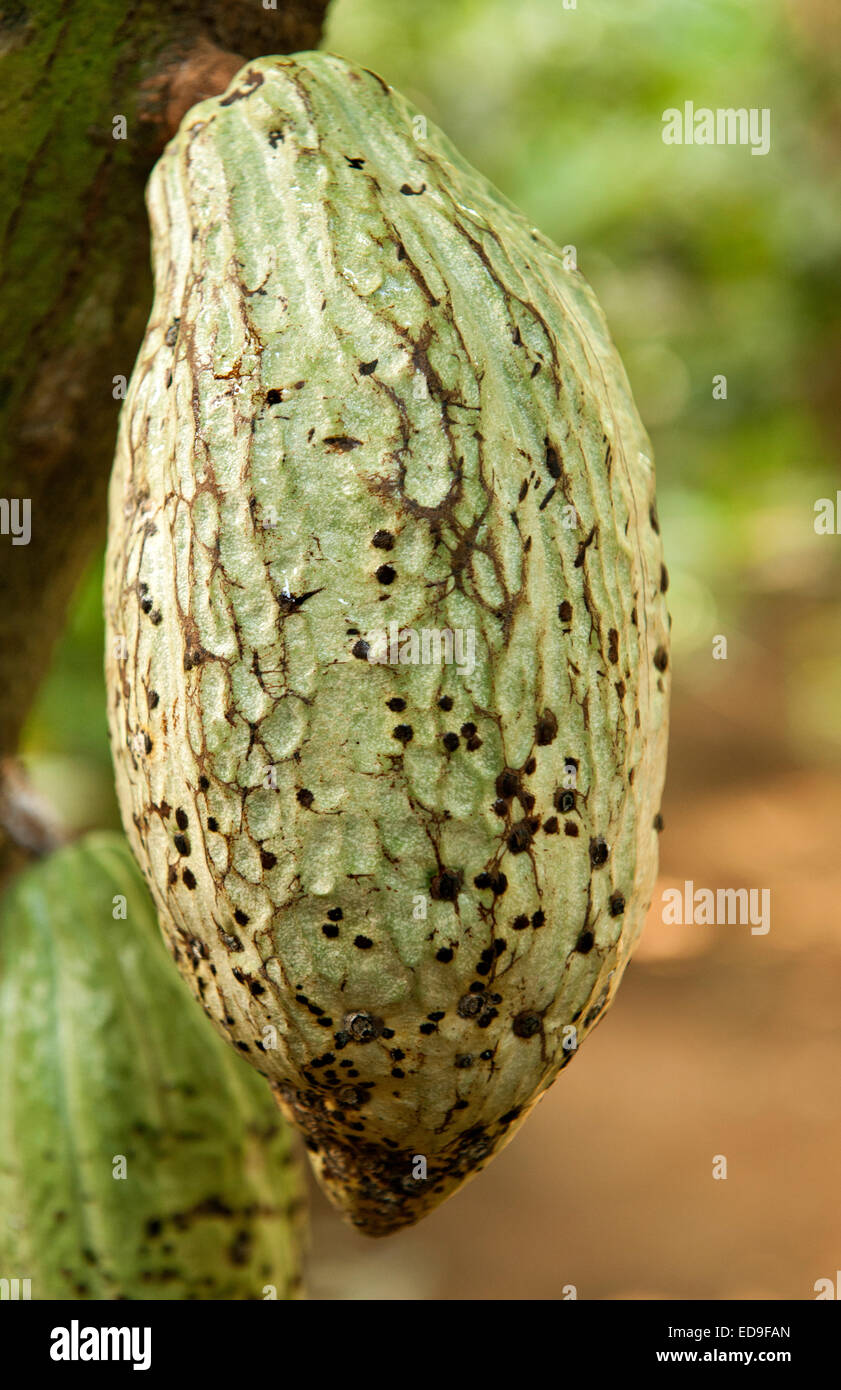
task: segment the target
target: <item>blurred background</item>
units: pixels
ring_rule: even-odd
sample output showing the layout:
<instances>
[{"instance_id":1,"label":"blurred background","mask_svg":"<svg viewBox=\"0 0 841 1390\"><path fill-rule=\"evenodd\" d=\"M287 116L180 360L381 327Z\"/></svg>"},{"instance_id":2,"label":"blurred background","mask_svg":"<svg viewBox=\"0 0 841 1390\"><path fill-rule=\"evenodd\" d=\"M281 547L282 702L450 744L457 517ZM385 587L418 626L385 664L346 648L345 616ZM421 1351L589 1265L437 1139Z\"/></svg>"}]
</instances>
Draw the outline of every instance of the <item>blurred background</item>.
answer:
<instances>
[{"instance_id":1,"label":"blurred background","mask_svg":"<svg viewBox=\"0 0 841 1390\"><path fill-rule=\"evenodd\" d=\"M613 1010L506 1151L482 1175L417 1229L375 1244L343 1228L314 1191L310 1296L334 1299L562 1299L573 1285L579 1298L814 1298L814 1283L841 1268L841 1212L836 1198L841 1142L841 536L815 533L815 502L837 496L841 395L841 11L834 0L590 0L426 0L335 0L323 46L375 69L445 130L464 154L559 245L575 245L579 266L602 302L654 445L673 622L674 698L660 878L644 936ZM69 627L29 724L25 748L30 775L74 829L119 825L106 735L99 560L80 588ZM754 158L748 146L672 146L662 143L662 112L690 100L698 107L770 108L771 152ZM659 894L687 880L699 887L771 889L771 930L761 937L745 926L665 925ZM727 1158L727 1180L712 1178L716 1154ZM727 399L714 399L713 377L726 376ZM726 638L726 659L712 655L719 637Z\"/></svg>"}]
</instances>

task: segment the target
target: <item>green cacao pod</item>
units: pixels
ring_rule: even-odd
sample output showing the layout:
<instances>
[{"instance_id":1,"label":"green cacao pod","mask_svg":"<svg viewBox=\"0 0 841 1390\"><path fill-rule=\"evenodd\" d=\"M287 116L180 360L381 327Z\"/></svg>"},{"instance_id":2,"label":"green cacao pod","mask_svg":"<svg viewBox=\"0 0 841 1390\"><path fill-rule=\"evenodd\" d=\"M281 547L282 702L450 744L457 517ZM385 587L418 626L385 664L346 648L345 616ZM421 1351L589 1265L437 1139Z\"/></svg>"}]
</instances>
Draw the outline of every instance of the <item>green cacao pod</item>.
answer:
<instances>
[{"instance_id":1,"label":"green cacao pod","mask_svg":"<svg viewBox=\"0 0 841 1390\"><path fill-rule=\"evenodd\" d=\"M111 490L106 589L110 726L123 819L176 959L214 1022L272 1082L281 1106L300 1128L327 1193L362 1230L379 1235L416 1220L477 1171L509 1138L610 1003L642 923L656 874L658 816L667 749L668 623L651 451L599 307L580 274L401 97L373 74L326 54L251 62L223 96L194 107L154 169L148 191L156 285L154 306L124 406Z\"/></svg>"},{"instance_id":2,"label":"green cacao pod","mask_svg":"<svg viewBox=\"0 0 841 1390\"><path fill-rule=\"evenodd\" d=\"M196 1009L162 946L150 897L121 835L97 835L61 850L17 879L0 909L0 1274L36 1299L253 1299L294 1297L299 1287L301 1175L292 1153L291 1135L263 1082L222 1043Z\"/></svg>"}]
</instances>

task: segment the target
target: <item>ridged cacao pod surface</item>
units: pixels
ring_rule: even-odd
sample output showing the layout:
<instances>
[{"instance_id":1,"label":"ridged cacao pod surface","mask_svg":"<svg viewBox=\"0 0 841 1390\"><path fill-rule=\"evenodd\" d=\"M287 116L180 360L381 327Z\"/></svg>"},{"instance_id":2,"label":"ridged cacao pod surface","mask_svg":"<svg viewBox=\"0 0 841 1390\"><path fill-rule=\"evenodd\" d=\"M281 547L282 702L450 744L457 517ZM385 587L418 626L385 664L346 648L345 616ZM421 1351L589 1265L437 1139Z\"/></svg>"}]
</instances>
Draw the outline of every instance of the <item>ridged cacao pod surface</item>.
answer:
<instances>
[{"instance_id":1,"label":"ridged cacao pod surface","mask_svg":"<svg viewBox=\"0 0 841 1390\"><path fill-rule=\"evenodd\" d=\"M326 54L250 62L223 96L194 107L159 161L148 187L157 295L124 406L111 491L106 591L110 725L123 818L177 962L216 1025L271 1082L283 1109L301 1129L326 1191L362 1230L378 1235L418 1219L472 1175L508 1140L611 1002L652 896L666 752L669 630L651 451L601 312L584 278L401 97L373 74Z\"/></svg>"}]
</instances>

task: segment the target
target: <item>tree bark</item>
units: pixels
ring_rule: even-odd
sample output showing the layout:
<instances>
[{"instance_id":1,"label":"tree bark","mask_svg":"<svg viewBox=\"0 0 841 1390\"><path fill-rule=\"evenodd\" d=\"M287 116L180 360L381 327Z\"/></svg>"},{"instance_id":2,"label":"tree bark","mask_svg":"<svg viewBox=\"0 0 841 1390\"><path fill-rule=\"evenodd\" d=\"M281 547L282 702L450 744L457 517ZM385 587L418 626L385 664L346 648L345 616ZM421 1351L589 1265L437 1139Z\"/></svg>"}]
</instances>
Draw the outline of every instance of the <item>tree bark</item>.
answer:
<instances>
[{"instance_id":1,"label":"tree bark","mask_svg":"<svg viewBox=\"0 0 841 1390\"><path fill-rule=\"evenodd\" d=\"M275 0L276 8L266 8L257 0L179 0L165 6L148 0L8 0L0 6L0 224L2 283L0 290L0 758L14 753L31 703L44 675L77 578L104 532L106 491L121 400L115 378L128 378L151 304L148 232L143 196L149 168L190 104L221 91L244 61L264 54L316 48L328 0ZM31 536L25 535L28 502Z\"/></svg>"}]
</instances>

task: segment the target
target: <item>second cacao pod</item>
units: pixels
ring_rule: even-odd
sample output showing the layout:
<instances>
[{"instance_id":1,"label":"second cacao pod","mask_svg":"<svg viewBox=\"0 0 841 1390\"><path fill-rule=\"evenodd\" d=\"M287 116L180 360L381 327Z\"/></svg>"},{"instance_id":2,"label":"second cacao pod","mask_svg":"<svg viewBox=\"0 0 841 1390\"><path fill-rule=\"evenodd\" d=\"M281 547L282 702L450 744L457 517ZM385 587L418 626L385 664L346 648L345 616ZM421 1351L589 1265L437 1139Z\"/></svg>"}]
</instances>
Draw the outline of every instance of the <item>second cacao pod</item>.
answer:
<instances>
[{"instance_id":1,"label":"second cacao pod","mask_svg":"<svg viewBox=\"0 0 841 1390\"><path fill-rule=\"evenodd\" d=\"M95 833L52 854L16 879L0 907L0 1279L35 1300L250 1300L295 1298L300 1291L302 1175L292 1152L292 1137L261 1081L219 1040L195 1008L160 941L148 892L121 835Z\"/></svg>"}]
</instances>

